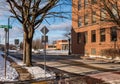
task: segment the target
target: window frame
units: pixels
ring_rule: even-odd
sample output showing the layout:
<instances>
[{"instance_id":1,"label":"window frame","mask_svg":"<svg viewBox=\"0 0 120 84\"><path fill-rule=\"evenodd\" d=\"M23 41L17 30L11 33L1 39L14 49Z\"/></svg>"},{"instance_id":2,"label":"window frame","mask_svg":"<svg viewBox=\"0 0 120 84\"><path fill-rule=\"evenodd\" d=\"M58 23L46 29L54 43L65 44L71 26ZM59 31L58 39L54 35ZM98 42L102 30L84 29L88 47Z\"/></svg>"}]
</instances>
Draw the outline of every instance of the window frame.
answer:
<instances>
[{"instance_id":1,"label":"window frame","mask_svg":"<svg viewBox=\"0 0 120 84\"><path fill-rule=\"evenodd\" d=\"M103 28L101 29L100 30L100 42L105 42L106 40L106 30L107 29Z\"/></svg>"},{"instance_id":2,"label":"window frame","mask_svg":"<svg viewBox=\"0 0 120 84\"><path fill-rule=\"evenodd\" d=\"M78 9L79 11L82 7L81 4L82 6L81 1L82 0L78 0Z\"/></svg>"},{"instance_id":3,"label":"window frame","mask_svg":"<svg viewBox=\"0 0 120 84\"><path fill-rule=\"evenodd\" d=\"M110 40L113 41L117 41L118 40L117 37L118 37L117 32L117 28L118 27L114 26L110 28Z\"/></svg>"},{"instance_id":4,"label":"window frame","mask_svg":"<svg viewBox=\"0 0 120 84\"><path fill-rule=\"evenodd\" d=\"M88 25L89 23L89 16L90 15L86 14L84 16L84 25Z\"/></svg>"},{"instance_id":5,"label":"window frame","mask_svg":"<svg viewBox=\"0 0 120 84\"><path fill-rule=\"evenodd\" d=\"M81 27L82 25L82 17L80 16L78 16L78 27Z\"/></svg>"},{"instance_id":6,"label":"window frame","mask_svg":"<svg viewBox=\"0 0 120 84\"><path fill-rule=\"evenodd\" d=\"M92 11L92 22L93 24L97 22L96 13L96 11Z\"/></svg>"},{"instance_id":7,"label":"window frame","mask_svg":"<svg viewBox=\"0 0 120 84\"><path fill-rule=\"evenodd\" d=\"M77 34L77 44L80 44L82 41L82 33L80 32L78 33Z\"/></svg>"},{"instance_id":8,"label":"window frame","mask_svg":"<svg viewBox=\"0 0 120 84\"><path fill-rule=\"evenodd\" d=\"M96 30L92 30L91 33L91 42L96 42Z\"/></svg>"},{"instance_id":9,"label":"window frame","mask_svg":"<svg viewBox=\"0 0 120 84\"><path fill-rule=\"evenodd\" d=\"M89 1L88 0L84 0L84 8L88 7Z\"/></svg>"},{"instance_id":10,"label":"window frame","mask_svg":"<svg viewBox=\"0 0 120 84\"><path fill-rule=\"evenodd\" d=\"M97 4L97 0L91 0L91 4Z\"/></svg>"}]
</instances>

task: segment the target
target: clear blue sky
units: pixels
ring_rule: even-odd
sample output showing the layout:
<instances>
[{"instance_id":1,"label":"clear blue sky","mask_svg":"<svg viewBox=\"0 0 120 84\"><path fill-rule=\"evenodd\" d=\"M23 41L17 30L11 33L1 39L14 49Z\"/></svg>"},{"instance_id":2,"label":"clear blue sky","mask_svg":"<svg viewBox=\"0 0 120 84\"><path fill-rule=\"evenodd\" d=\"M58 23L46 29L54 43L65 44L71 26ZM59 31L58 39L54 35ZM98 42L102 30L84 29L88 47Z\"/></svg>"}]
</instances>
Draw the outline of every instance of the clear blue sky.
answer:
<instances>
[{"instance_id":1,"label":"clear blue sky","mask_svg":"<svg viewBox=\"0 0 120 84\"><path fill-rule=\"evenodd\" d=\"M55 40L66 39L68 38L65 38L64 33L68 32L69 30L70 32L71 24L71 15L69 12L69 19L62 19L54 18L48 19L46 20L50 23L49 24L45 21L43 21L43 22L39 28L35 30L37 31L35 32L34 36L34 39L40 39L42 35L42 33L40 31L43 26L46 26L49 30L48 35L47 33L49 40L49 42L51 42ZM14 43L14 39L20 39L21 42L23 38L22 38L23 36L22 27L15 19L11 18L10 20L10 24L11 24L13 28L11 29L10 30L10 43ZM10 15L10 13L6 10L0 6L0 25L6 25L8 24L7 20L8 22L8 18ZM67 11L71 12L71 7L70 5L68 6L62 6L61 9L59 7L54 9L56 11ZM0 27L0 43L4 43L4 29L1 29ZM1 6L2 4L2 3L0 4Z\"/></svg>"}]
</instances>

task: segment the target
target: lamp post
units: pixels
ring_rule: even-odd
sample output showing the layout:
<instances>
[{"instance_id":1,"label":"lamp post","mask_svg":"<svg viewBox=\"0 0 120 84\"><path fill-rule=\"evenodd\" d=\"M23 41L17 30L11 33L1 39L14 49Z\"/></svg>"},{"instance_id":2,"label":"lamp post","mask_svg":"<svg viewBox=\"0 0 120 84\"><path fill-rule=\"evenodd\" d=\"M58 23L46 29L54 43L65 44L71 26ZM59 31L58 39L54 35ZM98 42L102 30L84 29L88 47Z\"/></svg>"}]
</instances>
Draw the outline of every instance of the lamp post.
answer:
<instances>
[{"instance_id":1,"label":"lamp post","mask_svg":"<svg viewBox=\"0 0 120 84\"><path fill-rule=\"evenodd\" d=\"M71 33L69 33L68 35L67 33L68 41L68 55L71 55Z\"/></svg>"},{"instance_id":2,"label":"lamp post","mask_svg":"<svg viewBox=\"0 0 120 84\"><path fill-rule=\"evenodd\" d=\"M7 68L6 61L8 60L6 60L8 55L9 49L9 29L13 27L10 26L10 17L11 17L13 16L9 16L8 19L8 25L5 27L8 27L4 29L5 33L5 58L4 56L5 60L5 72L4 70L5 77L6 79L6 74Z\"/></svg>"}]
</instances>

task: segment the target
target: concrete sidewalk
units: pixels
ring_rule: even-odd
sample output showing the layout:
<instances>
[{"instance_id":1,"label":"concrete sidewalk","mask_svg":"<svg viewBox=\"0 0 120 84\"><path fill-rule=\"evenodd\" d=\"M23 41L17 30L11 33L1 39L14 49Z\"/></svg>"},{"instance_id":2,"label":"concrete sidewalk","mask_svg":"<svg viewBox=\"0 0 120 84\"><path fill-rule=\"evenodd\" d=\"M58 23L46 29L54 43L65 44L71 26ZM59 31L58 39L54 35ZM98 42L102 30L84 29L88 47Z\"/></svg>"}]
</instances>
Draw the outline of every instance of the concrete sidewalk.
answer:
<instances>
[{"instance_id":1,"label":"concrete sidewalk","mask_svg":"<svg viewBox=\"0 0 120 84\"><path fill-rule=\"evenodd\" d=\"M120 71L113 71L109 72L105 72L94 74L87 75L89 76L96 79L99 79L106 82L106 83L115 84L120 84Z\"/></svg>"}]
</instances>

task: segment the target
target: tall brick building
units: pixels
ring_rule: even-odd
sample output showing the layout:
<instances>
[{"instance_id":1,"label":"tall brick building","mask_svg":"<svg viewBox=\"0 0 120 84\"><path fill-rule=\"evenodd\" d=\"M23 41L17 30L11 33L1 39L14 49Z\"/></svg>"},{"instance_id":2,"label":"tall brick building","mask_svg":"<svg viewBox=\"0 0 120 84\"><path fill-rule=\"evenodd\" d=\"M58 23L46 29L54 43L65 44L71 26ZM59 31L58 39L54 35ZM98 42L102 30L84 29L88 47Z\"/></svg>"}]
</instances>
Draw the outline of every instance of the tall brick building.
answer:
<instances>
[{"instance_id":1,"label":"tall brick building","mask_svg":"<svg viewBox=\"0 0 120 84\"><path fill-rule=\"evenodd\" d=\"M73 54L90 55L100 55L101 51L101 50L105 49L116 48L120 48L120 32L118 29L117 31L117 27L114 23L110 22L106 22L102 20L105 19L102 17L107 17L105 13L103 13L104 9L104 8L101 7L99 1L101 0L73 0L72 13L72 52Z\"/></svg>"}]
</instances>

